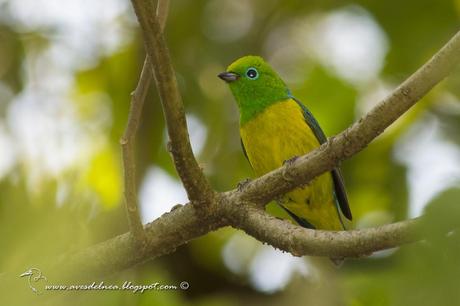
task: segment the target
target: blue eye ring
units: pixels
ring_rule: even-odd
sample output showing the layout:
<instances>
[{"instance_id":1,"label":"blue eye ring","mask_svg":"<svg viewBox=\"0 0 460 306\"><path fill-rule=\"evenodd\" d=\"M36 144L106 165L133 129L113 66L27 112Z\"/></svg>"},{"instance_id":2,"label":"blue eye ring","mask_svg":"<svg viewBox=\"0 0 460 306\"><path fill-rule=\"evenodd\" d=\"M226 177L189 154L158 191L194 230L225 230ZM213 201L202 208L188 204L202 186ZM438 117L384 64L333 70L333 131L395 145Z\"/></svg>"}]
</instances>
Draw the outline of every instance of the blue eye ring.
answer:
<instances>
[{"instance_id":1,"label":"blue eye ring","mask_svg":"<svg viewBox=\"0 0 460 306\"><path fill-rule=\"evenodd\" d=\"M249 79L254 80L258 79L259 77L259 73L257 69L253 67L251 67L246 70L246 75Z\"/></svg>"}]
</instances>

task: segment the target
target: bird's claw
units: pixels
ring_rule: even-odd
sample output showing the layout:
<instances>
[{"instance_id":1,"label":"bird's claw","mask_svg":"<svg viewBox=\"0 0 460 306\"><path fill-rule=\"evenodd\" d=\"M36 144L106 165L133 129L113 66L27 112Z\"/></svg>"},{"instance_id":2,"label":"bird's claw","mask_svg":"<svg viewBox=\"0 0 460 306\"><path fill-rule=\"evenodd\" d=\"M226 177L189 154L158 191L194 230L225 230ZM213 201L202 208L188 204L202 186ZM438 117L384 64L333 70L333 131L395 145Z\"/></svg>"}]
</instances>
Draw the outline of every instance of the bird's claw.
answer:
<instances>
[{"instance_id":1,"label":"bird's claw","mask_svg":"<svg viewBox=\"0 0 460 306\"><path fill-rule=\"evenodd\" d=\"M247 185L251 180L252 179L247 178L241 181L237 184L237 190L240 192L242 192Z\"/></svg>"},{"instance_id":2,"label":"bird's claw","mask_svg":"<svg viewBox=\"0 0 460 306\"><path fill-rule=\"evenodd\" d=\"M283 162L283 166L287 166L283 169L282 174L282 175L285 180L290 182L293 181L290 174L289 173L290 165L291 167L294 163L299 157L297 156L293 156L292 158L288 159Z\"/></svg>"},{"instance_id":3,"label":"bird's claw","mask_svg":"<svg viewBox=\"0 0 460 306\"><path fill-rule=\"evenodd\" d=\"M290 166L291 165L300 157L298 156L293 156L293 157L284 161L283 162L283 166L286 165Z\"/></svg>"}]
</instances>

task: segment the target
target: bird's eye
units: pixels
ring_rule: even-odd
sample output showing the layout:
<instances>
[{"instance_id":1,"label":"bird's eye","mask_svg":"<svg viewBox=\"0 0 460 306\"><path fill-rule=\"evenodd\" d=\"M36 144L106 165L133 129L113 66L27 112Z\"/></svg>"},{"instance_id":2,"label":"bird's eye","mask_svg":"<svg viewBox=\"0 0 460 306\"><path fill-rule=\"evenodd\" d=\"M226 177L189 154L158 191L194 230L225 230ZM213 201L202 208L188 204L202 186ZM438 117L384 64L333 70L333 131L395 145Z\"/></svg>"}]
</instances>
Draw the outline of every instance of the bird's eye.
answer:
<instances>
[{"instance_id":1,"label":"bird's eye","mask_svg":"<svg viewBox=\"0 0 460 306\"><path fill-rule=\"evenodd\" d=\"M252 68L249 68L246 72L247 77L252 80L254 80L258 78L259 76L259 74L256 68L250 67Z\"/></svg>"}]
</instances>

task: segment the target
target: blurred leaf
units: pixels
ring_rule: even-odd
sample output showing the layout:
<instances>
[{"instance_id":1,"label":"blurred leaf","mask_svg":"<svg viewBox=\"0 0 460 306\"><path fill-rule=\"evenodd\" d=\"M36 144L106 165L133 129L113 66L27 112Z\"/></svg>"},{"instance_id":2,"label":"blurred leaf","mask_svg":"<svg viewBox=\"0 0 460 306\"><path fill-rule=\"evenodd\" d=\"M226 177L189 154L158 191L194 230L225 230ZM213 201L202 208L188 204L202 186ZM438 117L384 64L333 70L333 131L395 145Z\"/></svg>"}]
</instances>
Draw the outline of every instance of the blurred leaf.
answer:
<instances>
[{"instance_id":1,"label":"blurred leaf","mask_svg":"<svg viewBox=\"0 0 460 306\"><path fill-rule=\"evenodd\" d=\"M102 205L106 208L112 208L120 203L122 194L122 181L119 157L109 148L105 148L96 155L91 162L90 166L86 175L85 180L89 186L98 196Z\"/></svg>"}]
</instances>

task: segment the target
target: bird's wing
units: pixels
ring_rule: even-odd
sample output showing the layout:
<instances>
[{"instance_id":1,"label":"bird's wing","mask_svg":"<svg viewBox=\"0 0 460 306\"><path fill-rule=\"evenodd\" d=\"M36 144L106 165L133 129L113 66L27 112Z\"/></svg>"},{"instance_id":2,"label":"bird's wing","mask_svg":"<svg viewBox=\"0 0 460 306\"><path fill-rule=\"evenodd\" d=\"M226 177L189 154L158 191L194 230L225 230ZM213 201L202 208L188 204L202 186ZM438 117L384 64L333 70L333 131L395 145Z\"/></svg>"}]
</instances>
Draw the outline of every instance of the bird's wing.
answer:
<instances>
[{"instance_id":1,"label":"bird's wing","mask_svg":"<svg viewBox=\"0 0 460 306\"><path fill-rule=\"evenodd\" d=\"M352 220L352 214L349 205L344 184L343 179L341 172L339 168L334 168L331 172L333 179L335 191L335 196L339 206L343 214L347 219ZM322 130L320 126L314 117L305 105L304 105L298 100L292 97L293 100L296 101L303 111L303 114L306 122L315 135L321 145L326 142L327 138Z\"/></svg>"},{"instance_id":2,"label":"bird's wing","mask_svg":"<svg viewBox=\"0 0 460 306\"><path fill-rule=\"evenodd\" d=\"M240 137L240 141L241 145L244 155L248 161L250 163L246 150L243 143L242 139Z\"/></svg>"},{"instance_id":3,"label":"bird's wing","mask_svg":"<svg viewBox=\"0 0 460 306\"><path fill-rule=\"evenodd\" d=\"M298 216L293 213L289 210L283 205L278 201L277 200L278 205L286 211L290 216L293 219L300 225L303 227L311 229L316 229L312 224L305 219Z\"/></svg>"}]
</instances>

